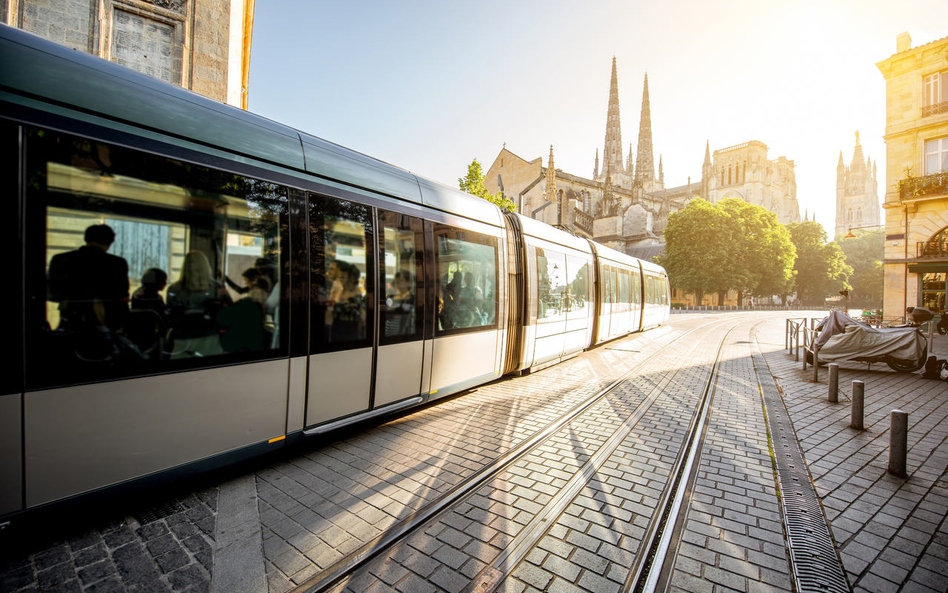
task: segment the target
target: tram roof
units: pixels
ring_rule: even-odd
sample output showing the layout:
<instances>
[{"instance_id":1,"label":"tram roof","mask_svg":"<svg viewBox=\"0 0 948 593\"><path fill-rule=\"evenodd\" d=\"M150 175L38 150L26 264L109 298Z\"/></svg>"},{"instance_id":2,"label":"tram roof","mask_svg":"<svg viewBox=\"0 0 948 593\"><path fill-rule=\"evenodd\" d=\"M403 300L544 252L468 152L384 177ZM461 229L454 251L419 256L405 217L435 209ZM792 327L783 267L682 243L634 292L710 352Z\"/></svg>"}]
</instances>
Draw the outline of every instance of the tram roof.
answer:
<instances>
[{"instance_id":1,"label":"tram roof","mask_svg":"<svg viewBox=\"0 0 948 593\"><path fill-rule=\"evenodd\" d=\"M254 114L213 100L183 88L166 83L84 52L73 50L12 27L0 24L0 88L0 98L36 109L38 100L45 103L44 110L73 109L72 116L91 120L98 116L120 124L129 124L183 141L197 143L313 174L496 225L502 226L502 216L499 209L491 203L371 157Z\"/></svg>"}]
</instances>

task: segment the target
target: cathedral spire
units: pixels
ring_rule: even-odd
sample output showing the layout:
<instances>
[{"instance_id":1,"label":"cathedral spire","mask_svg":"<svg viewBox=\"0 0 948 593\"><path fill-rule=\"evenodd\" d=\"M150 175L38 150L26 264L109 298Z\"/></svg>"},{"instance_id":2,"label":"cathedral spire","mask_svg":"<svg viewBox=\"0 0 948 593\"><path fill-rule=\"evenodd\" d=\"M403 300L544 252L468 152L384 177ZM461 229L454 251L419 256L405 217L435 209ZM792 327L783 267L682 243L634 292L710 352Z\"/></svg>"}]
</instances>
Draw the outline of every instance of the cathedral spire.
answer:
<instances>
[{"instance_id":1,"label":"cathedral spire","mask_svg":"<svg viewBox=\"0 0 948 593\"><path fill-rule=\"evenodd\" d=\"M659 183L664 183L663 165L662 162L662 156L660 153L659 168Z\"/></svg>"},{"instance_id":2,"label":"cathedral spire","mask_svg":"<svg viewBox=\"0 0 948 593\"><path fill-rule=\"evenodd\" d=\"M865 165L862 148L859 139L859 132L856 130L855 135L856 143L852 162L850 167L853 172L864 170Z\"/></svg>"},{"instance_id":3,"label":"cathedral spire","mask_svg":"<svg viewBox=\"0 0 948 593\"><path fill-rule=\"evenodd\" d=\"M599 156L598 149L597 147L596 152L593 179L597 179L599 176Z\"/></svg>"},{"instance_id":4,"label":"cathedral spire","mask_svg":"<svg viewBox=\"0 0 948 593\"><path fill-rule=\"evenodd\" d=\"M631 176L634 171L634 165L633 156L632 145L630 142L628 157L626 163L626 173Z\"/></svg>"},{"instance_id":5,"label":"cathedral spire","mask_svg":"<svg viewBox=\"0 0 948 593\"><path fill-rule=\"evenodd\" d=\"M548 201L556 201L556 188L555 171L553 153L553 145L551 144L550 149L549 164L546 173L546 197Z\"/></svg>"},{"instance_id":6,"label":"cathedral spire","mask_svg":"<svg viewBox=\"0 0 948 593\"><path fill-rule=\"evenodd\" d=\"M655 180L655 173L653 157L652 137L651 128L647 72L644 79L643 94L638 141L637 156L635 171L635 178L637 182L647 183Z\"/></svg>"},{"instance_id":7,"label":"cathedral spire","mask_svg":"<svg viewBox=\"0 0 948 593\"><path fill-rule=\"evenodd\" d=\"M605 144L603 156L603 176L607 171L613 175L624 172L622 149L620 117L617 76L616 58L613 57L605 139Z\"/></svg>"}]
</instances>

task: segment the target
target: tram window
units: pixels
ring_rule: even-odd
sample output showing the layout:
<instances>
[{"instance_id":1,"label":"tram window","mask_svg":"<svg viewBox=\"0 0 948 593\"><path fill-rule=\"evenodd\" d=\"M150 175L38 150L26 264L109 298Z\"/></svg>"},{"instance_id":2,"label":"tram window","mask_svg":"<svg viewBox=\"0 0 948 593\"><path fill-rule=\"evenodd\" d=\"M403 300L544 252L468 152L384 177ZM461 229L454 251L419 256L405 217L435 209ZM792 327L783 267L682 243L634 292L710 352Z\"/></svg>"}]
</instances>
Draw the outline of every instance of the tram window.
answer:
<instances>
[{"instance_id":1,"label":"tram window","mask_svg":"<svg viewBox=\"0 0 948 593\"><path fill-rule=\"evenodd\" d=\"M435 224L434 234L437 245L436 258L436 271L439 285L438 308L438 335L462 330L496 328L497 297L497 240L493 237L445 225Z\"/></svg>"},{"instance_id":2,"label":"tram window","mask_svg":"<svg viewBox=\"0 0 948 593\"><path fill-rule=\"evenodd\" d=\"M284 353L281 312L282 247L288 225L285 187L164 157L43 130L31 130L27 139L28 165L27 293L30 299L27 345L28 388L44 387L227 364Z\"/></svg>"},{"instance_id":3,"label":"tram window","mask_svg":"<svg viewBox=\"0 0 948 593\"><path fill-rule=\"evenodd\" d=\"M538 276L537 287L538 291L537 308L537 318L538 322L564 321L566 317L567 295L567 279L566 260L564 255L553 251L537 248L537 272Z\"/></svg>"},{"instance_id":4,"label":"tram window","mask_svg":"<svg viewBox=\"0 0 948 593\"><path fill-rule=\"evenodd\" d=\"M573 257L567 257L568 286L569 298L568 308L570 317L574 319L588 316L589 286L589 273L590 265L588 261Z\"/></svg>"},{"instance_id":5,"label":"tram window","mask_svg":"<svg viewBox=\"0 0 948 593\"><path fill-rule=\"evenodd\" d=\"M424 301L423 288L423 224L420 219L392 212L379 211L378 216L382 239L380 243L380 282L384 289L379 292L381 343L386 344L421 339L423 320L422 305Z\"/></svg>"},{"instance_id":6,"label":"tram window","mask_svg":"<svg viewBox=\"0 0 948 593\"><path fill-rule=\"evenodd\" d=\"M633 270L631 274L631 278L632 286L631 291L632 303L639 305L641 304L641 277L639 272Z\"/></svg>"},{"instance_id":7,"label":"tram window","mask_svg":"<svg viewBox=\"0 0 948 593\"><path fill-rule=\"evenodd\" d=\"M627 270L618 269L618 311L622 312L626 312L630 310L629 274Z\"/></svg>"},{"instance_id":8,"label":"tram window","mask_svg":"<svg viewBox=\"0 0 948 593\"><path fill-rule=\"evenodd\" d=\"M372 255L373 234L370 208L357 203L310 194L310 211L312 311L311 318L311 353L316 353L372 346L372 316L370 308L374 277Z\"/></svg>"}]
</instances>

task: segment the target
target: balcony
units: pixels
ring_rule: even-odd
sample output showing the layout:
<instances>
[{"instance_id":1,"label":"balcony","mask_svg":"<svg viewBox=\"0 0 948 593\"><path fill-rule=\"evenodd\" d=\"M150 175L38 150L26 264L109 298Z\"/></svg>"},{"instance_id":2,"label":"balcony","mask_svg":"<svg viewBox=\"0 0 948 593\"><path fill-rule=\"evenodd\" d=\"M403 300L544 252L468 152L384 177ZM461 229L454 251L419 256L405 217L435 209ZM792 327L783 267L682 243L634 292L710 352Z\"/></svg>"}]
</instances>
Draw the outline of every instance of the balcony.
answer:
<instances>
[{"instance_id":1,"label":"balcony","mask_svg":"<svg viewBox=\"0 0 948 593\"><path fill-rule=\"evenodd\" d=\"M948 171L944 171L935 174L918 177L908 177L899 181L899 191L900 199L904 201L934 195L948 195Z\"/></svg>"},{"instance_id":2,"label":"balcony","mask_svg":"<svg viewBox=\"0 0 948 593\"><path fill-rule=\"evenodd\" d=\"M577 208L574 212L574 224L576 228L583 231L588 235L592 236L593 230L593 218L587 213Z\"/></svg>"},{"instance_id":3,"label":"balcony","mask_svg":"<svg viewBox=\"0 0 948 593\"><path fill-rule=\"evenodd\" d=\"M922 117L925 117L938 114L943 114L948 113L948 101L944 102L928 105L922 107Z\"/></svg>"},{"instance_id":4,"label":"balcony","mask_svg":"<svg viewBox=\"0 0 948 593\"><path fill-rule=\"evenodd\" d=\"M943 231L928 241L916 243L916 259L948 259L948 232Z\"/></svg>"}]
</instances>

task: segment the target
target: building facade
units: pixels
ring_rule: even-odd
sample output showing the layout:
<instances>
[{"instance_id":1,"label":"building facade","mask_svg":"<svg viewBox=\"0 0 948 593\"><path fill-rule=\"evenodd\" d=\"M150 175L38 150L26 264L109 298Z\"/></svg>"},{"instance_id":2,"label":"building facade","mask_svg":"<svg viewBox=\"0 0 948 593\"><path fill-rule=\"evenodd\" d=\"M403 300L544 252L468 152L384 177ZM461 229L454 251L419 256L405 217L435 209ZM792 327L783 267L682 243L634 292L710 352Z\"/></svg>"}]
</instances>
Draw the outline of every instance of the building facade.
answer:
<instances>
[{"instance_id":1,"label":"building facade","mask_svg":"<svg viewBox=\"0 0 948 593\"><path fill-rule=\"evenodd\" d=\"M515 203L522 214L590 238L631 255L651 257L658 253L654 247L662 245L662 235L670 213L682 209L692 198L701 197L710 201L734 197L762 206L775 213L781 223L798 222L800 218L792 160L782 157L768 161L766 145L756 140L714 152L713 160L707 141L699 182L688 181L680 186L666 188L661 154L655 167L648 81L647 73L644 79L636 155L630 146L626 157L622 142L616 62L613 57L604 144L601 156L597 148L592 177L588 178L555 169L552 145L546 168L539 157L528 161L504 147L493 161L486 174L484 185L492 193L502 192Z\"/></svg>"},{"instance_id":2,"label":"building facade","mask_svg":"<svg viewBox=\"0 0 948 593\"><path fill-rule=\"evenodd\" d=\"M840 154L837 169L836 210L835 237L847 234L850 229L864 227L879 226L881 222L880 202L878 196L877 165L868 157L864 158L857 130L854 153L849 167L844 164L842 150Z\"/></svg>"},{"instance_id":3,"label":"building facade","mask_svg":"<svg viewBox=\"0 0 948 593\"><path fill-rule=\"evenodd\" d=\"M945 313L945 297L948 280L948 37L913 48L907 32L897 37L897 53L877 64L886 82L886 186L885 201L884 317L891 319L901 318L907 306L925 306L940 315Z\"/></svg>"},{"instance_id":4,"label":"building facade","mask_svg":"<svg viewBox=\"0 0 948 593\"><path fill-rule=\"evenodd\" d=\"M753 140L738 145L714 151L710 170L705 166L702 171L707 181L708 200L714 202L729 198L736 198L755 205L761 206L774 213L781 225L801 221L796 191L794 162L781 155L775 160L768 160L768 147L762 142Z\"/></svg>"},{"instance_id":5,"label":"building facade","mask_svg":"<svg viewBox=\"0 0 948 593\"><path fill-rule=\"evenodd\" d=\"M182 86L213 99L246 109L254 0L0 0L0 18L6 23L71 48L102 57L166 82Z\"/></svg>"}]
</instances>

